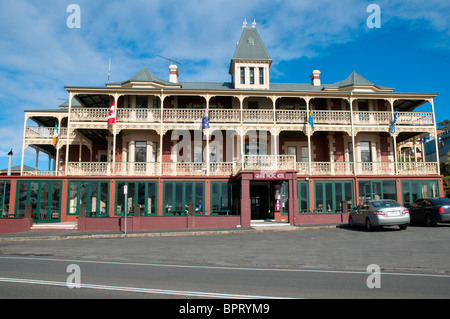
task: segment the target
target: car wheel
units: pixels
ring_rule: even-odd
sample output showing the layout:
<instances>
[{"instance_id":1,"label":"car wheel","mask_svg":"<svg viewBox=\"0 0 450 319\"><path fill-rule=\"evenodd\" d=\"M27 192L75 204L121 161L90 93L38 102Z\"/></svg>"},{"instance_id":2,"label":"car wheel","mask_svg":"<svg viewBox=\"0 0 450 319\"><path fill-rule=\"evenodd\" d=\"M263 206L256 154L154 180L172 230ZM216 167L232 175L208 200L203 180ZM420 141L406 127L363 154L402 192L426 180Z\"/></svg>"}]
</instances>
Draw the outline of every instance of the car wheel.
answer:
<instances>
[{"instance_id":1,"label":"car wheel","mask_svg":"<svg viewBox=\"0 0 450 319\"><path fill-rule=\"evenodd\" d=\"M351 226L353 229L354 225L353 219L350 215L348 223L350 228Z\"/></svg>"},{"instance_id":2,"label":"car wheel","mask_svg":"<svg viewBox=\"0 0 450 319\"><path fill-rule=\"evenodd\" d=\"M433 219L431 215L427 214L425 217L425 225L429 227L437 226L436 225L437 223Z\"/></svg>"},{"instance_id":3,"label":"car wheel","mask_svg":"<svg viewBox=\"0 0 450 319\"><path fill-rule=\"evenodd\" d=\"M406 230L408 226L409 225L403 224L405 225L399 225L400 230Z\"/></svg>"},{"instance_id":4,"label":"car wheel","mask_svg":"<svg viewBox=\"0 0 450 319\"><path fill-rule=\"evenodd\" d=\"M372 231L373 229L373 227L371 223L369 218L367 218L366 221L366 228L368 231Z\"/></svg>"}]
</instances>

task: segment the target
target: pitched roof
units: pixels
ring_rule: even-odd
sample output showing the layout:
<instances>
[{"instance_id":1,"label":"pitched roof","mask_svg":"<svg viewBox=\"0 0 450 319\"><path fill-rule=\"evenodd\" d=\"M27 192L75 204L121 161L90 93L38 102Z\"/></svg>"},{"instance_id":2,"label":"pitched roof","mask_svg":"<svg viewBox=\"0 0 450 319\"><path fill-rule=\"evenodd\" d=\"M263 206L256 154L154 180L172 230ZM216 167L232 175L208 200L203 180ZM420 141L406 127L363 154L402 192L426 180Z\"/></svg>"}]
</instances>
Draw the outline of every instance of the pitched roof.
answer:
<instances>
[{"instance_id":1,"label":"pitched roof","mask_svg":"<svg viewBox=\"0 0 450 319\"><path fill-rule=\"evenodd\" d=\"M240 40L237 45L237 47L232 60L247 60L268 61L272 62L272 60L255 27L244 27Z\"/></svg>"},{"instance_id":2,"label":"pitched roof","mask_svg":"<svg viewBox=\"0 0 450 319\"><path fill-rule=\"evenodd\" d=\"M173 83L160 79L147 68L145 68L127 80L111 83L108 84L113 85L123 85L127 83L134 82L152 82L168 86L178 85Z\"/></svg>"},{"instance_id":3,"label":"pitched roof","mask_svg":"<svg viewBox=\"0 0 450 319\"><path fill-rule=\"evenodd\" d=\"M376 85L362 76L355 72L352 72L345 80L338 82L334 84L324 86L327 88L333 89L337 89L354 86L369 86L384 90L393 90L393 88L391 88L384 86Z\"/></svg>"}]
</instances>

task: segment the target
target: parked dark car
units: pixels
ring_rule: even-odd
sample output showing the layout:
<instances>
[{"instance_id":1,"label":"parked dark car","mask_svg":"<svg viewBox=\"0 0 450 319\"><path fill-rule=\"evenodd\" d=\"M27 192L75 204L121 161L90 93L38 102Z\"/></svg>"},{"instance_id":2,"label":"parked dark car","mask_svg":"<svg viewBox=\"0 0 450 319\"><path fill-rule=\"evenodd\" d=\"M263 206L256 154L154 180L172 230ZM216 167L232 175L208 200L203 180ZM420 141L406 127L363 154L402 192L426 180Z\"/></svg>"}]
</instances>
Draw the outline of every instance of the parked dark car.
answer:
<instances>
[{"instance_id":1,"label":"parked dark car","mask_svg":"<svg viewBox=\"0 0 450 319\"><path fill-rule=\"evenodd\" d=\"M450 198L438 197L432 198L422 198L414 201L409 208L410 213L411 223L418 224L424 224L427 226L436 226L437 223L442 222L450 222Z\"/></svg>"}]
</instances>

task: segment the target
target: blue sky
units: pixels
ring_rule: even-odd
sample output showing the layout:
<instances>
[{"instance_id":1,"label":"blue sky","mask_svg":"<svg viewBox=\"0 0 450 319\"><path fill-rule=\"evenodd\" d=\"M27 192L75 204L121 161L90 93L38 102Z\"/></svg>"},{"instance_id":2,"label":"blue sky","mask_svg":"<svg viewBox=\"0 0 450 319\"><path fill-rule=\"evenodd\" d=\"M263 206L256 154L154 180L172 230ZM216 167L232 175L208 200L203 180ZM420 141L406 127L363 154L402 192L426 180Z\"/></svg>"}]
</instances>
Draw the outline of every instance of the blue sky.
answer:
<instances>
[{"instance_id":1,"label":"blue sky","mask_svg":"<svg viewBox=\"0 0 450 319\"><path fill-rule=\"evenodd\" d=\"M231 81L228 72L229 63L242 30L242 23L245 18L250 25L255 18L258 31L274 62L271 68L271 81L282 83L307 83L312 70L320 69L322 83L334 83L342 80L355 71L376 84L394 87L396 92L436 92L440 94L435 100L436 116L438 121L450 118L450 92L449 87L450 61L450 1L423 1L367 1L239 0L146 0L123 1L45 0L40 1L20 0L0 0L0 142L0 168L7 168L7 153L12 147L14 152L13 165L19 165L21 160L24 110L56 108L68 95L63 86L102 86L107 82L108 60L112 59L111 82L127 79L146 66L159 77L168 80L168 62L156 56L169 57L179 62L180 81ZM366 21L370 14L366 12L367 6L373 3L378 4L381 10L381 28L368 29ZM81 28L68 29L66 21L69 16L67 8L71 3L79 5L81 12ZM35 166L35 151L29 147L25 151L25 164ZM40 168L46 169L49 158L40 155Z\"/></svg>"}]
</instances>

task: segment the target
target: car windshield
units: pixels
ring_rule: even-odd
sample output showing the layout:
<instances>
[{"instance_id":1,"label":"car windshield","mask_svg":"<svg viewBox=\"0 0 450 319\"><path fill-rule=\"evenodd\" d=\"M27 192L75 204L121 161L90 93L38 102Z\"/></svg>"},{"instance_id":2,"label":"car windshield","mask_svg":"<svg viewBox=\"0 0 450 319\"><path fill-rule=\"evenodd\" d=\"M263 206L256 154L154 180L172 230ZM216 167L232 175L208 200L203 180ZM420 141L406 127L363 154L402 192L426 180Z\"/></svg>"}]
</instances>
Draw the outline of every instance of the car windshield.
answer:
<instances>
[{"instance_id":1,"label":"car windshield","mask_svg":"<svg viewBox=\"0 0 450 319\"><path fill-rule=\"evenodd\" d=\"M440 198L436 199L430 199L430 203L431 202L433 206L439 206L450 205L450 198Z\"/></svg>"},{"instance_id":2,"label":"car windshield","mask_svg":"<svg viewBox=\"0 0 450 319\"><path fill-rule=\"evenodd\" d=\"M378 208L384 208L397 207L401 207L401 205L396 202L392 201L372 201L371 203L373 207Z\"/></svg>"}]
</instances>

